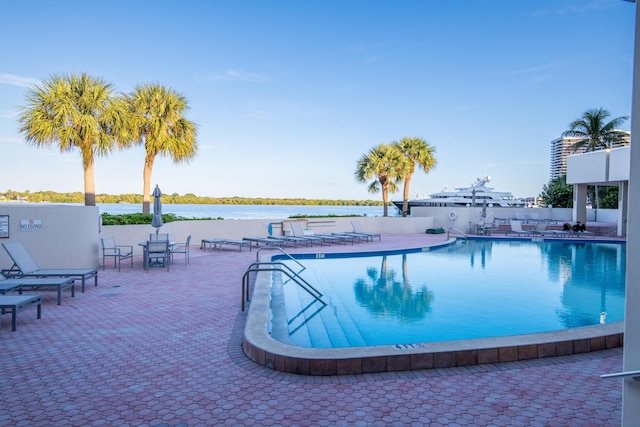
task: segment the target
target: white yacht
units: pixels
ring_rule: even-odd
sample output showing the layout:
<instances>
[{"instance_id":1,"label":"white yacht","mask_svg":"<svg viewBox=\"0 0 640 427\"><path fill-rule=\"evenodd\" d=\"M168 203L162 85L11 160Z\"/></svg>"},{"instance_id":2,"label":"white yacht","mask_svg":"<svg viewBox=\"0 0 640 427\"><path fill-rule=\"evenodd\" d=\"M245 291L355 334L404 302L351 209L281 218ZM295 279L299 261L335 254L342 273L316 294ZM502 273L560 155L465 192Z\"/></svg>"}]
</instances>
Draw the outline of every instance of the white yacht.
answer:
<instances>
[{"instance_id":1,"label":"white yacht","mask_svg":"<svg viewBox=\"0 0 640 427\"><path fill-rule=\"evenodd\" d=\"M516 198L509 192L500 192L486 185L490 180L489 175L482 178L477 178L475 182L468 187L455 188L454 191L449 191L445 188L442 192L431 194L428 198L413 199L408 201L409 214L412 206L429 207L486 207L493 208L497 207L514 208L521 208L526 206L523 200ZM403 201L394 201L392 202L398 209L402 210Z\"/></svg>"}]
</instances>

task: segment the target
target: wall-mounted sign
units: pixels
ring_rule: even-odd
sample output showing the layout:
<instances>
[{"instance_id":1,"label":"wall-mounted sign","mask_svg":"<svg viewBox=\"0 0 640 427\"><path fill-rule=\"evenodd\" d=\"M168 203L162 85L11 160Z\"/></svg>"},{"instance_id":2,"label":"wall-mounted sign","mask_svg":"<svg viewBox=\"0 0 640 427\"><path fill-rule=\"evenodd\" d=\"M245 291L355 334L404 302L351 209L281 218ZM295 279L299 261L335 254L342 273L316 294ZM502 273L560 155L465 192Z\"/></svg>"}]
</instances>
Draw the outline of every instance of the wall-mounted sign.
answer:
<instances>
[{"instance_id":1,"label":"wall-mounted sign","mask_svg":"<svg viewBox=\"0 0 640 427\"><path fill-rule=\"evenodd\" d=\"M42 220L38 219L29 219L27 220L21 220L20 225L20 230L24 232L39 231L43 231Z\"/></svg>"},{"instance_id":2,"label":"wall-mounted sign","mask_svg":"<svg viewBox=\"0 0 640 427\"><path fill-rule=\"evenodd\" d=\"M0 215L0 238L9 238L9 215Z\"/></svg>"}]
</instances>

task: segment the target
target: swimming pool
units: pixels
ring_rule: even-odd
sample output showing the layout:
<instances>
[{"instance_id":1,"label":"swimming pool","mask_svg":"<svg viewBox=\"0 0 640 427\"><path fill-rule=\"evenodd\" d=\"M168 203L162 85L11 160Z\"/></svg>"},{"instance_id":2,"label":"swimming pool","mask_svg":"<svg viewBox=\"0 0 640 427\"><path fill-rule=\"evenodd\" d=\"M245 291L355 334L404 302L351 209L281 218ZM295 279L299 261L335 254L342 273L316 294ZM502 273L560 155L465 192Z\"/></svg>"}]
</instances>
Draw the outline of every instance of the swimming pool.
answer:
<instances>
[{"instance_id":1,"label":"swimming pool","mask_svg":"<svg viewBox=\"0 0 640 427\"><path fill-rule=\"evenodd\" d=\"M291 329L308 327L299 318L314 319L332 311L345 310L332 297L327 299L332 305L314 312L313 303L295 318L288 318L285 309L272 310L272 306L279 304L284 307L284 292L277 293L292 284L275 285L271 272L259 272L256 277L250 304L243 329L242 348L247 357L260 365L279 371L307 375L337 375L467 366L498 363L575 354L618 347L622 345L624 321L616 321L612 305L620 305L624 287L620 282L613 294L603 293L600 287L592 287L587 296L591 304L598 304L597 326L581 326L547 332L429 342L413 338L409 344L360 345L351 347L329 347L313 348L294 344L292 340L285 338L294 322L299 322ZM593 271L617 272L624 276L624 245L609 241L598 242L612 245L595 247L581 239L573 239L577 246L548 246L536 242L537 250L550 254L544 262L552 266L547 275L561 281L563 290L561 297L570 311L575 305L570 301L578 301L573 289L577 286L569 278L591 275ZM323 253L296 254L302 265L308 265L310 260L343 257L346 262L355 262L363 256L387 256L385 271L389 272L389 256L427 252L423 255L448 252L445 258L462 257L460 249L452 246L452 239L430 242L428 247L410 247L406 250L343 254ZM477 238L477 240L490 240L492 244L476 245L477 250L465 257L467 268L473 269L472 277L482 276L503 263L512 262L512 258L499 262L498 239ZM431 280L426 283L426 292L416 273L402 269L414 260L395 267L390 277L402 282L408 277L413 295L423 292L422 301L429 301L430 310L421 310L431 314L439 305L440 295L427 293L436 289ZM583 263L594 250L600 253L617 253L603 257L617 260L613 263L605 266L602 261L603 256L596 256L593 262ZM509 282L515 287L527 274L520 271ZM574 320L589 318L589 323L593 323L593 314L565 318ZM366 279L372 270L356 270L361 278ZM347 287L355 293L355 283L352 278ZM435 270L447 271L443 260ZM570 243L554 238L552 243L563 245ZM380 272L383 264L374 264L371 268ZM523 239L503 239L515 245L514 241ZM557 316L564 317L565 311L559 311ZM604 301L606 310L599 314ZM280 257L263 257L263 261ZM581 263L584 268L576 269Z\"/></svg>"},{"instance_id":2,"label":"swimming pool","mask_svg":"<svg viewBox=\"0 0 640 427\"><path fill-rule=\"evenodd\" d=\"M271 292L282 293L282 298L272 299L271 309L274 313L283 310L287 314L272 316L271 333L274 338L301 347L328 348L427 343L537 333L621 321L624 315L625 245L613 243L584 243L489 240L471 240L424 252L409 251L402 253L361 256L333 254L322 259L303 259L304 269L292 261L283 261L293 269L301 270L299 275L319 290L328 305L324 306L290 280L274 280ZM285 321L286 325L273 323Z\"/></svg>"}]
</instances>

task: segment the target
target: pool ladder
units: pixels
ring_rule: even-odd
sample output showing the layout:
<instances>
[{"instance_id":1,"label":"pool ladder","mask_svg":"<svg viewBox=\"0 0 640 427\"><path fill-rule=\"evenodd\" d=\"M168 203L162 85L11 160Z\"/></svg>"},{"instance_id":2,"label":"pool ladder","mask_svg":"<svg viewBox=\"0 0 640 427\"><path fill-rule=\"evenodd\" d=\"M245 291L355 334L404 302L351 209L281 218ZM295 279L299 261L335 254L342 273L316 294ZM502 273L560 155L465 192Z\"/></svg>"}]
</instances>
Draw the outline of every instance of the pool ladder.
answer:
<instances>
[{"instance_id":1,"label":"pool ladder","mask_svg":"<svg viewBox=\"0 0 640 427\"><path fill-rule=\"evenodd\" d=\"M451 227L450 227L447 232L447 240L449 240L451 232L452 231L453 231L462 235L466 242L468 236L467 235L467 234L455 228ZM453 236L456 237L458 236Z\"/></svg>"},{"instance_id":2,"label":"pool ladder","mask_svg":"<svg viewBox=\"0 0 640 427\"><path fill-rule=\"evenodd\" d=\"M279 272L287 277L303 289L322 304L326 306L328 304L321 298L323 294L301 277L299 273L306 268L296 259L279 247L264 247L257 249L277 249L303 268L297 273L287 265L281 262L255 262L250 265L245 272L242 278L242 302L241 307L243 312L245 307L245 301L249 301L249 276L251 272Z\"/></svg>"}]
</instances>

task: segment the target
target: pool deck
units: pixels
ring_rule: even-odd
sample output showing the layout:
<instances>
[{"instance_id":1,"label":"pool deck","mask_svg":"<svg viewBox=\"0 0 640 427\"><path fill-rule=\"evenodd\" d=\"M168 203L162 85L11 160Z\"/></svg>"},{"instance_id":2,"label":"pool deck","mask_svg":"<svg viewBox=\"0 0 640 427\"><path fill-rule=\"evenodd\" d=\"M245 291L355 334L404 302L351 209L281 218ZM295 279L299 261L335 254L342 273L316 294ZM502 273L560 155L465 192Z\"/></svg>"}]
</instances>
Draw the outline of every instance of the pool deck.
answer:
<instances>
[{"instance_id":1,"label":"pool deck","mask_svg":"<svg viewBox=\"0 0 640 427\"><path fill-rule=\"evenodd\" d=\"M99 287L88 286L85 293L76 293L75 299L66 294L64 304L57 306L55 292L43 292L42 320L28 310L18 315L18 330L12 333L8 317L4 315L0 335L2 407L0 426L204 426L208 425L357 426L385 425L478 426L619 426L621 421L622 380L601 380L598 375L622 370L622 348L547 358L449 368L327 376L307 376L276 371L254 363L245 356L241 347L247 312L241 312L241 278L248 265L256 260L256 253L230 247L220 251L202 251L192 245L191 262L187 267L179 256L169 272L159 267L144 271L141 257L135 257L133 270L123 265L121 273L115 269L99 270ZM444 240L444 235L384 235L381 242L323 246L321 252L370 251L428 246ZM288 252L309 252L311 248L289 248Z\"/></svg>"}]
</instances>

